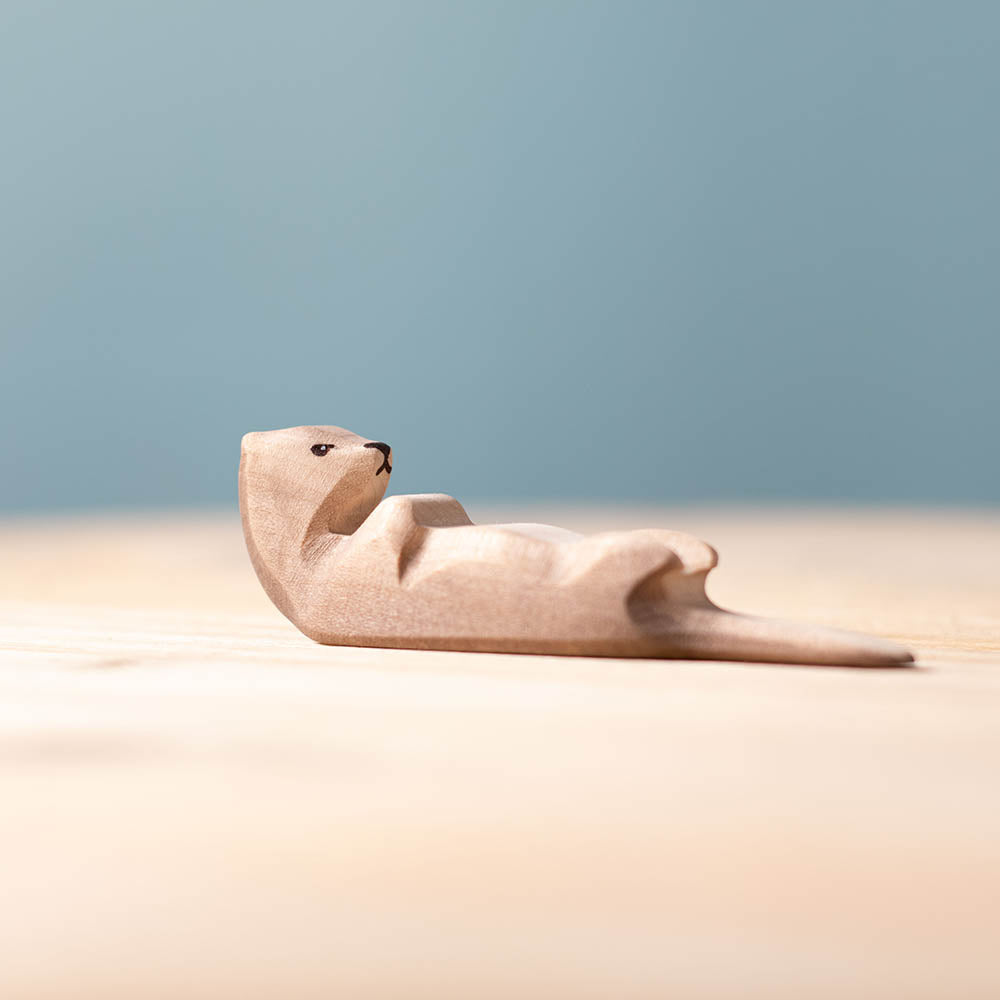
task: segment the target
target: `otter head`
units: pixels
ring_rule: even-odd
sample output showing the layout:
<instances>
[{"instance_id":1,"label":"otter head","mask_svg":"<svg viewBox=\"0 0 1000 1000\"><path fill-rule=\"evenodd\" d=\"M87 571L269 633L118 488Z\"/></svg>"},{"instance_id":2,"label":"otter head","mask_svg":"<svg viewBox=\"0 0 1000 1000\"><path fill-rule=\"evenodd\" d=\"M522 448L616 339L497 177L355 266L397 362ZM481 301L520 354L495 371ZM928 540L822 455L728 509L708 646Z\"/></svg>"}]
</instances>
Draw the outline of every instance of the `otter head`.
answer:
<instances>
[{"instance_id":1,"label":"otter head","mask_svg":"<svg viewBox=\"0 0 1000 1000\"><path fill-rule=\"evenodd\" d=\"M266 522L301 552L327 536L352 534L384 496L391 472L391 449L384 443L367 439L341 428L330 426L305 426L248 434L243 437L240 476L241 504L245 520L260 529Z\"/></svg>"}]
</instances>

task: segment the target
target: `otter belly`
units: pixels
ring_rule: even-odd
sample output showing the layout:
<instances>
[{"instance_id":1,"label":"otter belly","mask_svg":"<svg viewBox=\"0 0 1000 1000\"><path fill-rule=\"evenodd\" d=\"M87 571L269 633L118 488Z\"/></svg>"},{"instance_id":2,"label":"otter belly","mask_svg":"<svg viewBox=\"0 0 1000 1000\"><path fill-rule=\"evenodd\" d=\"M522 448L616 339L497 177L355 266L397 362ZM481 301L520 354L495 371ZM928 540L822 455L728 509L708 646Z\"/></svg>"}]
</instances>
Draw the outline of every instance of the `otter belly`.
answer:
<instances>
[{"instance_id":1,"label":"otter belly","mask_svg":"<svg viewBox=\"0 0 1000 1000\"><path fill-rule=\"evenodd\" d=\"M558 543L566 543L578 541L585 536L573 531L550 525L531 523L506 523L492 526L497 530L504 531L542 540Z\"/></svg>"},{"instance_id":2,"label":"otter belly","mask_svg":"<svg viewBox=\"0 0 1000 1000\"><path fill-rule=\"evenodd\" d=\"M663 641L650 634L647 622L634 618L627 602L632 590L651 575L684 569L673 549L654 533L624 532L587 536L547 526L522 524L426 527L412 533L401 546L393 546L385 537L350 546L324 567L322 586L317 579L309 606L293 620L309 636L323 643L421 648L494 650L516 652L572 652L596 655L655 655Z\"/></svg>"}]
</instances>

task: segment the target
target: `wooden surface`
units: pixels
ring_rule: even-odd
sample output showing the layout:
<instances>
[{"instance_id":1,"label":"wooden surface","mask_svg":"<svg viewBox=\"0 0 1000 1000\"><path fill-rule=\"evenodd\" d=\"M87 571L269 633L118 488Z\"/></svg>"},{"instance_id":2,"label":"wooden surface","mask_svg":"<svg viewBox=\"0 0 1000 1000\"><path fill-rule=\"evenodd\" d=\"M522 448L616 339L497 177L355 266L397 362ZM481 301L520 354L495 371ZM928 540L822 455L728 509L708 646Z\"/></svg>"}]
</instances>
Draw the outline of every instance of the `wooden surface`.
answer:
<instances>
[{"instance_id":1,"label":"wooden surface","mask_svg":"<svg viewBox=\"0 0 1000 1000\"><path fill-rule=\"evenodd\" d=\"M469 506L473 519L541 520L584 531L631 526L669 526L705 537L722 553L708 593L724 606L874 632L916 648L917 668L877 670L660 661L629 661L320 647L301 636L271 606L250 570L236 515L7 521L0 528L0 866L0 996L15 998L436 998L929 998L1000 997L1000 520L996 513L487 510Z\"/></svg>"}]
</instances>

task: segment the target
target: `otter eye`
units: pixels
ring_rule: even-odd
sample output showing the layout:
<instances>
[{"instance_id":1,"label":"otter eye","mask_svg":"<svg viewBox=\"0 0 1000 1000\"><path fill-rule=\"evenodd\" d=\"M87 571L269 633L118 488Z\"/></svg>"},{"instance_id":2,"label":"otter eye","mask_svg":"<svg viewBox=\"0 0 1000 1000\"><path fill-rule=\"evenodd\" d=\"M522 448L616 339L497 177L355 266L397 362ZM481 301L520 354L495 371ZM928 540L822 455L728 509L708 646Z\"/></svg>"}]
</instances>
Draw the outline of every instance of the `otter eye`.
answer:
<instances>
[{"instance_id":1,"label":"otter eye","mask_svg":"<svg viewBox=\"0 0 1000 1000\"><path fill-rule=\"evenodd\" d=\"M312 453L317 456L324 456L335 447L333 444L316 444L311 447Z\"/></svg>"}]
</instances>

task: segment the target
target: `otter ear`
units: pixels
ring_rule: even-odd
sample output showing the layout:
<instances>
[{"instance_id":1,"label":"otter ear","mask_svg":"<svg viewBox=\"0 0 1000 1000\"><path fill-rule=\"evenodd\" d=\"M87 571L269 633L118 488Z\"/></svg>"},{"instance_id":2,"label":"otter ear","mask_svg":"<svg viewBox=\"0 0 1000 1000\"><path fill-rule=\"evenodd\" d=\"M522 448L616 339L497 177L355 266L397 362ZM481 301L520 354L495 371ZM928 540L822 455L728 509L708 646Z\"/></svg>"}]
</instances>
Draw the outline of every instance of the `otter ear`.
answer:
<instances>
[{"instance_id":1,"label":"otter ear","mask_svg":"<svg viewBox=\"0 0 1000 1000\"><path fill-rule=\"evenodd\" d=\"M244 434L241 441L241 452L245 453L253 449L253 446L256 440L261 436L261 432L249 432Z\"/></svg>"}]
</instances>

